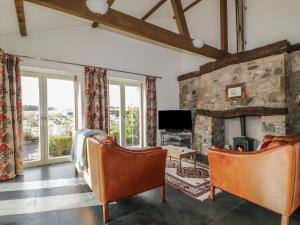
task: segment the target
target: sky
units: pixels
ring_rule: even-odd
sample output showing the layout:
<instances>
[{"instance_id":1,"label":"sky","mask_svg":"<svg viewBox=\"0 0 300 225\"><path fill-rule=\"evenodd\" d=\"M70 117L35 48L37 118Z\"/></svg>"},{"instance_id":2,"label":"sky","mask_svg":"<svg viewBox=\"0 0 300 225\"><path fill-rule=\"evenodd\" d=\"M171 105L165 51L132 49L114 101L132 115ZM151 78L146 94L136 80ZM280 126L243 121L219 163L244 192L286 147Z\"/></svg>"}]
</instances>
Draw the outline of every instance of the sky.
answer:
<instances>
[{"instance_id":1,"label":"sky","mask_svg":"<svg viewBox=\"0 0 300 225\"><path fill-rule=\"evenodd\" d=\"M52 106L59 109L72 109L74 106L74 85L73 81L69 80L48 79L47 81L48 103L48 107ZM38 78L34 77L26 77L22 76L22 97L23 105L39 105L39 91Z\"/></svg>"},{"instance_id":2,"label":"sky","mask_svg":"<svg viewBox=\"0 0 300 225\"><path fill-rule=\"evenodd\" d=\"M131 86L125 86L125 101L126 107L128 106L135 107L139 107L140 105L140 89L139 87ZM120 87L119 85L111 84L109 86L109 96L110 106L116 107L120 107Z\"/></svg>"}]
</instances>

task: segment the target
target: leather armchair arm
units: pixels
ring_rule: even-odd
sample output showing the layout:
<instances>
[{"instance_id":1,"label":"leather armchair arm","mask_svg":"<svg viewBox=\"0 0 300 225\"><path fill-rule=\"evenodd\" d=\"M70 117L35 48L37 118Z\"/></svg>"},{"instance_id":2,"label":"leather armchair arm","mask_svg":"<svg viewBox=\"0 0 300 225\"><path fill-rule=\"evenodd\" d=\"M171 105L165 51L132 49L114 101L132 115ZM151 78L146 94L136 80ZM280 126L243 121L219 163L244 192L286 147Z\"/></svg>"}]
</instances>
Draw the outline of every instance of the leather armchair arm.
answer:
<instances>
[{"instance_id":1,"label":"leather armchair arm","mask_svg":"<svg viewBox=\"0 0 300 225\"><path fill-rule=\"evenodd\" d=\"M211 177L211 185L220 188L225 191L229 192L249 201L270 209L276 212L287 216L291 210L292 204L292 194L291 192L293 185L295 166L295 160L293 156L293 147L290 145L285 145L265 151L261 151L246 153L225 151L221 150L209 150L208 153Z\"/></svg>"}]
</instances>

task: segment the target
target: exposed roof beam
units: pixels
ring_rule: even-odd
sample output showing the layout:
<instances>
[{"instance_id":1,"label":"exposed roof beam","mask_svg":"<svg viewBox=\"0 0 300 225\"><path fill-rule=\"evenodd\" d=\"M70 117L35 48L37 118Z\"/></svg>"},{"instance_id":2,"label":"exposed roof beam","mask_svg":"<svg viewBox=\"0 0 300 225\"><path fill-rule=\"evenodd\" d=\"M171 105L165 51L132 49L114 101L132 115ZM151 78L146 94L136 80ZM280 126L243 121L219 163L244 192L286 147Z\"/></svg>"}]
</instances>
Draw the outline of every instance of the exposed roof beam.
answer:
<instances>
[{"instance_id":1,"label":"exposed roof beam","mask_svg":"<svg viewBox=\"0 0 300 225\"><path fill-rule=\"evenodd\" d=\"M220 0L220 23L221 45L221 49L225 51L228 51L228 24L227 7L227 0Z\"/></svg>"},{"instance_id":2,"label":"exposed roof beam","mask_svg":"<svg viewBox=\"0 0 300 225\"><path fill-rule=\"evenodd\" d=\"M111 7L115 1L116 0L107 0L107 5L108 3L109 7ZM93 22L92 26L93 28L97 28L99 25L99 23L97 22Z\"/></svg>"},{"instance_id":3,"label":"exposed roof beam","mask_svg":"<svg viewBox=\"0 0 300 225\"><path fill-rule=\"evenodd\" d=\"M186 7L185 7L183 11L185 12L189 10L202 1L203 0L195 0L195 1L191 3L191 4ZM175 15L173 18L175 19Z\"/></svg>"},{"instance_id":4,"label":"exposed roof beam","mask_svg":"<svg viewBox=\"0 0 300 225\"><path fill-rule=\"evenodd\" d=\"M16 12L18 20L19 28L21 36L27 36L26 24L25 19L24 2L23 0L15 0L15 4Z\"/></svg>"},{"instance_id":5,"label":"exposed roof beam","mask_svg":"<svg viewBox=\"0 0 300 225\"><path fill-rule=\"evenodd\" d=\"M172 6L176 21L177 26L180 34L185 36L186 37L190 38L190 36L184 13L182 5L181 0L171 0Z\"/></svg>"},{"instance_id":6,"label":"exposed roof beam","mask_svg":"<svg viewBox=\"0 0 300 225\"><path fill-rule=\"evenodd\" d=\"M201 48L195 48L192 43L191 39L185 37L168 30L146 22L136 18L113 9L110 9L107 14L101 15L93 13L86 7L85 0L74 0L70 1L60 0L25 0L25 1L33 3L56 10L76 16L80 17L84 19L94 21L102 24L106 26L110 27L133 34L140 37L167 45L212 58L220 58L228 54L227 52L218 49L207 45Z\"/></svg>"},{"instance_id":7,"label":"exposed roof beam","mask_svg":"<svg viewBox=\"0 0 300 225\"><path fill-rule=\"evenodd\" d=\"M146 13L146 14L140 19L144 21L148 18L157 10L168 0L160 0L157 4L153 6L153 8Z\"/></svg>"}]
</instances>

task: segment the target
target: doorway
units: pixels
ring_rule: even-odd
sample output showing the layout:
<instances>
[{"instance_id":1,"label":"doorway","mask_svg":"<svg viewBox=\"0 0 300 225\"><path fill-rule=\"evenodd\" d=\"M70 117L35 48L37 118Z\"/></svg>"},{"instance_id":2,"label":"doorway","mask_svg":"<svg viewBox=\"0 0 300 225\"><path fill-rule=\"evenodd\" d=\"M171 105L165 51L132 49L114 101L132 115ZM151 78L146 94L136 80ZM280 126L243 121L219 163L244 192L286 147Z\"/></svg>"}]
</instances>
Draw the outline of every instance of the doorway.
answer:
<instances>
[{"instance_id":1,"label":"doorway","mask_svg":"<svg viewBox=\"0 0 300 225\"><path fill-rule=\"evenodd\" d=\"M71 160L70 159L73 132L77 129L77 117L78 113L77 108L77 97L78 89L76 76L68 76L22 71L22 93L23 115L24 153L25 166L34 166Z\"/></svg>"}]
</instances>

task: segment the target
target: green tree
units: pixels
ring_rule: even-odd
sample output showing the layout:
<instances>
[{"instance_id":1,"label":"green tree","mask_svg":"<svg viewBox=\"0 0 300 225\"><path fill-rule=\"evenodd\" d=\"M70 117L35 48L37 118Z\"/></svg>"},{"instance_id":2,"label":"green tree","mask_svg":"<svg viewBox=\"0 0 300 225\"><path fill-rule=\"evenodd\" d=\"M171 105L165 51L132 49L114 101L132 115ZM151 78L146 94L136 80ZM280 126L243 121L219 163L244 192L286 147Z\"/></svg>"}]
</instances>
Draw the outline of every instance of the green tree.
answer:
<instances>
[{"instance_id":1,"label":"green tree","mask_svg":"<svg viewBox=\"0 0 300 225\"><path fill-rule=\"evenodd\" d=\"M126 135L126 145L129 146L135 146L139 144L139 135L138 137L139 131L139 108L137 107L133 107L129 106L126 112L125 119L125 125L126 131L125 129Z\"/></svg>"}]
</instances>

